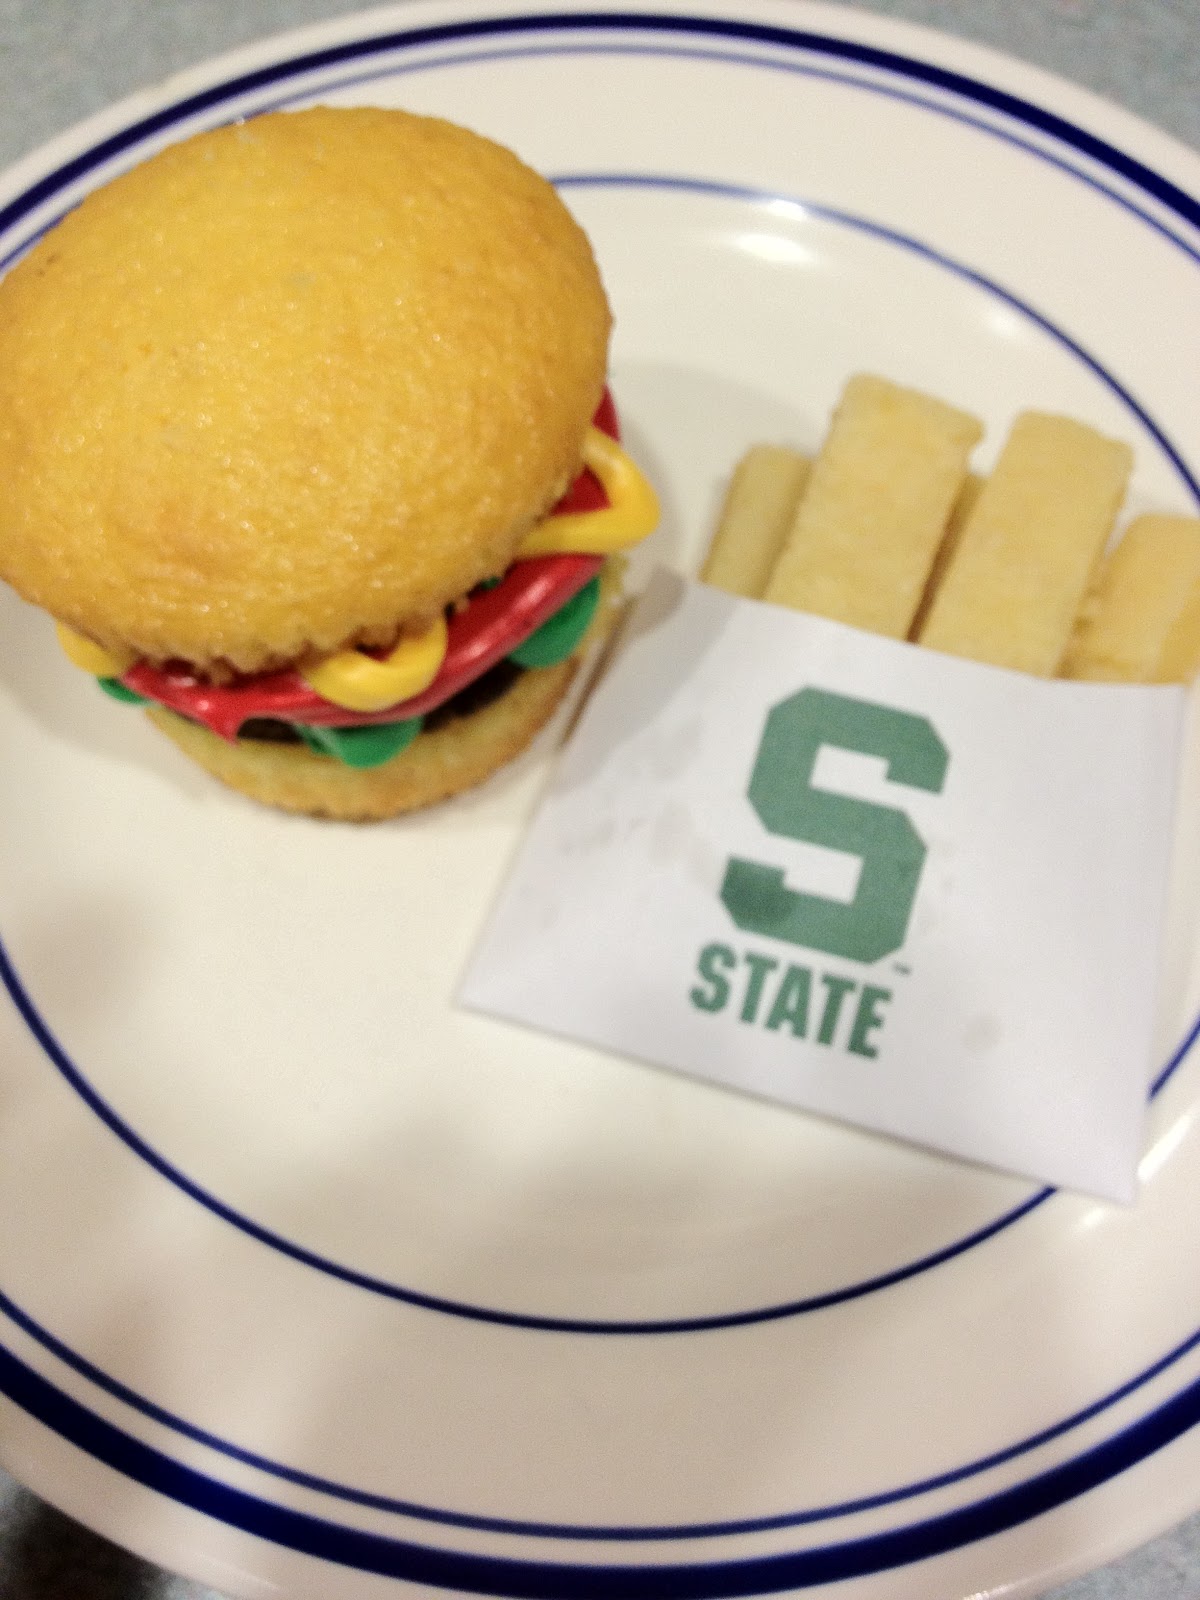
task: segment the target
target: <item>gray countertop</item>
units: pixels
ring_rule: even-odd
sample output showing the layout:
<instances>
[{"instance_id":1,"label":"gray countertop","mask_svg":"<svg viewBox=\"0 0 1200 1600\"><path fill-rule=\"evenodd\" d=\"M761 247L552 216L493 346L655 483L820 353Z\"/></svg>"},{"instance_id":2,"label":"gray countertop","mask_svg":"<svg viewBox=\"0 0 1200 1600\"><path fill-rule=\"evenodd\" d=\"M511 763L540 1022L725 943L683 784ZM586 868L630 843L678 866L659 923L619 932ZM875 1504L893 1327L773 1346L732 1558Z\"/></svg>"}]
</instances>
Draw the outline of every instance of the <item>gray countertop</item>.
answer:
<instances>
[{"instance_id":1,"label":"gray countertop","mask_svg":"<svg viewBox=\"0 0 1200 1600\"><path fill-rule=\"evenodd\" d=\"M0 0L0 164L6 164L80 118L125 94L203 58L273 32L364 8L346 0ZM1200 150L1200 0L876 0L866 9L929 25L995 47L1074 80L1118 102ZM0 1471L0 1600L218 1600L214 1591L163 1572L118 1549L41 1502ZM1200 1596L1200 1519L1198 1515L1115 1564L1053 1591L1053 1600L1194 1600Z\"/></svg>"}]
</instances>

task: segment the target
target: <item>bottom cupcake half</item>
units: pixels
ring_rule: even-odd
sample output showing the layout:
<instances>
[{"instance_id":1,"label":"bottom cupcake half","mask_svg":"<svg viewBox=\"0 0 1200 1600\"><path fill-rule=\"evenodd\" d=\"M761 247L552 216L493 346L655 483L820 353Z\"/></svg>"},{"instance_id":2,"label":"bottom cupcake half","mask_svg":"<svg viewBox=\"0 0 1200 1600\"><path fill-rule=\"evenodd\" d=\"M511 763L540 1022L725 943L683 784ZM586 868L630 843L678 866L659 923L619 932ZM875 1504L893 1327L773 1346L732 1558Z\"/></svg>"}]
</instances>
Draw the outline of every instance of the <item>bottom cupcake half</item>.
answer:
<instances>
[{"instance_id":1,"label":"bottom cupcake half","mask_svg":"<svg viewBox=\"0 0 1200 1600\"><path fill-rule=\"evenodd\" d=\"M554 667L524 671L492 702L445 717L425 729L412 744L384 764L367 769L354 768L312 751L301 743L283 742L270 735L229 741L163 707L148 707L149 718L186 754L225 784L263 803L294 812L347 821L378 820L428 806L477 785L524 750L555 711L568 689L578 664L578 654Z\"/></svg>"}]
</instances>

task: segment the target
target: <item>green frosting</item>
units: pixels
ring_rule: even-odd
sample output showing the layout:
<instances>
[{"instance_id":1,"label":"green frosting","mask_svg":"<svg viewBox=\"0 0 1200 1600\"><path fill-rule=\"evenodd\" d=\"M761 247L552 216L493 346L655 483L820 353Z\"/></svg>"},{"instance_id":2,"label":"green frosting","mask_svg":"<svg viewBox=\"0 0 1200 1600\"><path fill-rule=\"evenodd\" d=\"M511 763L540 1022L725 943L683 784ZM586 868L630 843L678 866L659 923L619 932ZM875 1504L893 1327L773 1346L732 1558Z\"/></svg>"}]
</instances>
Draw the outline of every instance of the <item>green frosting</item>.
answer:
<instances>
[{"instance_id":1,"label":"green frosting","mask_svg":"<svg viewBox=\"0 0 1200 1600\"><path fill-rule=\"evenodd\" d=\"M555 666L572 654L582 639L594 617L600 598L600 579L596 576L565 605L508 655L508 659L522 667L534 669Z\"/></svg>"},{"instance_id":2,"label":"green frosting","mask_svg":"<svg viewBox=\"0 0 1200 1600\"><path fill-rule=\"evenodd\" d=\"M295 731L309 749L315 753L331 757L352 768L367 769L384 764L405 749L421 731L423 718L415 717L400 722L336 728L293 723Z\"/></svg>"},{"instance_id":3,"label":"green frosting","mask_svg":"<svg viewBox=\"0 0 1200 1600\"><path fill-rule=\"evenodd\" d=\"M109 677L96 679L100 688L115 700L128 704L143 705L149 703L147 698L127 687L117 677Z\"/></svg>"}]
</instances>

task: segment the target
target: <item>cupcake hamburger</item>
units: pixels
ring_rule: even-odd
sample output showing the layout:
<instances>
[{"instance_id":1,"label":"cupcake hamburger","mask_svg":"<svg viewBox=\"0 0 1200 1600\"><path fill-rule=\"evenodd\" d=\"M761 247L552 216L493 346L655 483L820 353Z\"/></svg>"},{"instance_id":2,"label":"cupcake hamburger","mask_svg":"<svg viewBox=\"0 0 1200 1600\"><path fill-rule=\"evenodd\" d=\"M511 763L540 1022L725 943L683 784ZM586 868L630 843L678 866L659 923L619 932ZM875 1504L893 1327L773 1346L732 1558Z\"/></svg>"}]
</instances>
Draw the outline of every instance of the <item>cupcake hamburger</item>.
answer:
<instances>
[{"instance_id":1,"label":"cupcake hamburger","mask_svg":"<svg viewBox=\"0 0 1200 1600\"><path fill-rule=\"evenodd\" d=\"M563 697L581 651L609 612L618 553L653 529L655 496L621 446L605 384L610 312L589 243L552 188L504 148L454 125L397 111L321 108L263 116L173 145L86 199L0 281L0 577L55 618L66 653L117 699L144 705L159 728L218 778L256 799L292 810L345 819L380 818L433 803L481 781L526 746Z\"/></svg>"}]
</instances>

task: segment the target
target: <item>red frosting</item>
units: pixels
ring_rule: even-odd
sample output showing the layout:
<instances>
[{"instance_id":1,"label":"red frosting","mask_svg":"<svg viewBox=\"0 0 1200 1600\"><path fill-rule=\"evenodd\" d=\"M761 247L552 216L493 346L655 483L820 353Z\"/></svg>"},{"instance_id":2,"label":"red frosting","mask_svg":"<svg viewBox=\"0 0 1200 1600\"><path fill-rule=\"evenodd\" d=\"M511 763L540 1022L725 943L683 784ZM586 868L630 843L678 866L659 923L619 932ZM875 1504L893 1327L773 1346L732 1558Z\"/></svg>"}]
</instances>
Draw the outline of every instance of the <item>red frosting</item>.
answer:
<instances>
[{"instance_id":1,"label":"red frosting","mask_svg":"<svg viewBox=\"0 0 1200 1600\"><path fill-rule=\"evenodd\" d=\"M602 556L574 554L532 558L514 563L497 587L474 591L466 608L449 617L447 651L436 677L422 693L377 713L360 713L323 699L295 670L264 674L225 686L202 682L184 668L176 672L139 663L125 673L121 681L135 692L203 724L226 739L234 739L243 721L256 716L320 726L340 727L401 721L434 709L484 673L564 606L602 568Z\"/></svg>"},{"instance_id":2,"label":"red frosting","mask_svg":"<svg viewBox=\"0 0 1200 1600\"><path fill-rule=\"evenodd\" d=\"M294 669L259 675L216 686L198 679L186 666L161 668L140 661L124 674L120 681L132 691L202 724L230 741L247 719L265 717L317 726L344 727L402 721L425 713L445 702L506 656L578 593L604 565L602 556L572 553L528 558L515 562L495 587L474 590L465 606L448 617L448 649L436 677L424 692L375 714L356 712L321 698ZM601 483L585 468L551 514L605 509L609 502ZM619 440L619 425L611 397L606 388L594 418L595 426Z\"/></svg>"}]
</instances>

